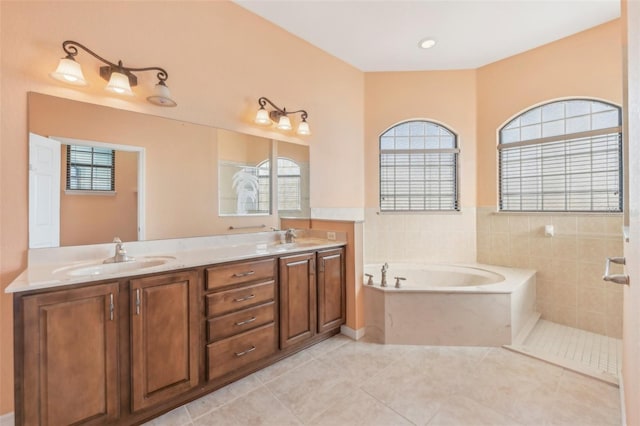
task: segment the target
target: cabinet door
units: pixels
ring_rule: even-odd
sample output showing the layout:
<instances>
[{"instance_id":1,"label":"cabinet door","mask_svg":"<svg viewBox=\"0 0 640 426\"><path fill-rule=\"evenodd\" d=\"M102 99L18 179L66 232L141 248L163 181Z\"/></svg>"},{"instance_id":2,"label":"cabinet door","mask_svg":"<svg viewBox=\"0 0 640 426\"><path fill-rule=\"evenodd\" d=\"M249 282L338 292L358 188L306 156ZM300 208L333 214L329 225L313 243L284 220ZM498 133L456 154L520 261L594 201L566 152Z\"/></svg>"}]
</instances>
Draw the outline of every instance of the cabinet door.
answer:
<instances>
[{"instance_id":1,"label":"cabinet door","mask_svg":"<svg viewBox=\"0 0 640 426\"><path fill-rule=\"evenodd\" d=\"M24 378L23 401L18 401L17 421L29 425L62 425L82 422L97 423L113 422L119 418L118 367L118 320L115 307L118 291L118 283L110 283L81 288L23 297L24 347L23 370Z\"/></svg>"},{"instance_id":2,"label":"cabinet door","mask_svg":"<svg viewBox=\"0 0 640 426\"><path fill-rule=\"evenodd\" d=\"M147 277L130 281L131 302L131 350L132 410L136 411L167 400L197 385L198 379L198 345L197 273L193 271L184 272Z\"/></svg>"},{"instance_id":3,"label":"cabinet door","mask_svg":"<svg viewBox=\"0 0 640 426\"><path fill-rule=\"evenodd\" d=\"M322 333L328 331L333 330L339 327L346 321L345 285L344 262L344 253L343 249L337 249L318 252L317 280L318 290L318 333Z\"/></svg>"},{"instance_id":4,"label":"cabinet door","mask_svg":"<svg viewBox=\"0 0 640 426\"><path fill-rule=\"evenodd\" d=\"M280 258L280 267L279 271L280 285L280 345L282 349L298 344L314 336L316 325L315 254L310 253Z\"/></svg>"}]
</instances>

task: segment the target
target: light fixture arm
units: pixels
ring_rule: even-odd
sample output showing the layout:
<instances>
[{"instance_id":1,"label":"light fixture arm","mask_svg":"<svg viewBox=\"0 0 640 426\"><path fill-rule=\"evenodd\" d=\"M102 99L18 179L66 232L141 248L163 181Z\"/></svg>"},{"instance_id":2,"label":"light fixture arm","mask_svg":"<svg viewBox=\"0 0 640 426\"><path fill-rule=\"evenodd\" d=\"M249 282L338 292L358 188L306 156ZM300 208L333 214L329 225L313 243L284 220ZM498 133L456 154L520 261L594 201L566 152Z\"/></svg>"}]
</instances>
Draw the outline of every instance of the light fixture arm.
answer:
<instances>
[{"instance_id":1,"label":"light fixture arm","mask_svg":"<svg viewBox=\"0 0 640 426\"><path fill-rule=\"evenodd\" d=\"M292 114L300 113L302 121L306 121L308 114L305 110L287 111L286 108L281 108L276 105L266 97L260 97L258 100L261 109L265 108L268 103L275 110L270 112L270 115L275 122L281 116L286 116Z\"/></svg>"},{"instance_id":2,"label":"light fixture arm","mask_svg":"<svg viewBox=\"0 0 640 426\"><path fill-rule=\"evenodd\" d=\"M64 51L67 55L67 59L75 60L74 57L78 55L78 47L100 61L106 64L111 68L115 69L131 77L131 72L152 71L158 71L157 76L160 84L164 84L168 77L167 71L160 67L153 67L135 68L125 67L120 60L117 65L116 64L107 60L80 43L72 40L68 40L63 42L62 46ZM132 85L136 85L135 81Z\"/></svg>"}]
</instances>

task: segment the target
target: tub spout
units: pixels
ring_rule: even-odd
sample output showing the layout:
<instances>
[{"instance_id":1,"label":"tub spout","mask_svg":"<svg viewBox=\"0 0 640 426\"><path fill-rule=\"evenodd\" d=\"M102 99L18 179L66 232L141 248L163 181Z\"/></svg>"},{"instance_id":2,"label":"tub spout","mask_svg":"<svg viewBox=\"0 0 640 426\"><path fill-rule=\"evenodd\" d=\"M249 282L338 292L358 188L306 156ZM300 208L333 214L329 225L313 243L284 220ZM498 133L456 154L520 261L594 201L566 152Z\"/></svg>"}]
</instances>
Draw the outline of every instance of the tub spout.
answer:
<instances>
[{"instance_id":1,"label":"tub spout","mask_svg":"<svg viewBox=\"0 0 640 426\"><path fill-rule=\"evenodd\" d=\"M387 280L386 275L389 267L388 263L385 262L381 270L381 287L387 287Z\"/></svg>"}]
</instances>

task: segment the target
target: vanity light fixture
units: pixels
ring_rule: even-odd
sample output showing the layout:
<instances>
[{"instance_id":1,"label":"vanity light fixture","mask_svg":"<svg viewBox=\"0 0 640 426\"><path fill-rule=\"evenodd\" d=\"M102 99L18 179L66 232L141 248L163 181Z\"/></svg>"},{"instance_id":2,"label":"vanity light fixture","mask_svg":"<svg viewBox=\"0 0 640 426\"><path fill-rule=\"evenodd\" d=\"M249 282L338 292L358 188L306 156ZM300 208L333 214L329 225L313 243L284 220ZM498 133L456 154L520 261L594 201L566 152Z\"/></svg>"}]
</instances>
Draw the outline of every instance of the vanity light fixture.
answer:
<instances>
[{"instance_id":1,"label":"vanity light fixture","mask_svg":"<svg viewBox=\"0 0 640 426\"><path fill-rule=\"evenodd\" d=\"M309 135L311 134L309 125L306 120L308 118L308 114L305 110L287 111L286 108L280 108L268 99L265 97L260 97L258 101L260 108L257 112L254 122L261 125L269 125L273 123L277 123L277 129L285 131L290 131L292 127L291 121L288 115L300 113L301 121L298 125L296 132L299 135ZM273 109L269 112L265 107L269 104Z\"/></svg>"},{"instance_id":2,"label":"vanity light fixture","mask_svg":"<svg viewBox=\"0 0 640 426\"><path fill-rule=\"evenodd\" d=\"M100 67L100 76L109 82L105 89L114 93L132 96L134 94L131 87L137 85L137 78L134 72L157 71L158 82L154 88L153 94L146 99L151 103L159 106L174 107L178 104L171 98L169 90L165 83L168 77L168 73L162 68L156 67L133 68L124 66L120 60L117 64L103 58L85 46L75 41L68 40L63 42L62 47L67 56L61 59L56 70L49 76L68 84L79 85L87 85L80 65L75 59L78 53L78 47L107 65Z\"/></svg>"}]
</instances>

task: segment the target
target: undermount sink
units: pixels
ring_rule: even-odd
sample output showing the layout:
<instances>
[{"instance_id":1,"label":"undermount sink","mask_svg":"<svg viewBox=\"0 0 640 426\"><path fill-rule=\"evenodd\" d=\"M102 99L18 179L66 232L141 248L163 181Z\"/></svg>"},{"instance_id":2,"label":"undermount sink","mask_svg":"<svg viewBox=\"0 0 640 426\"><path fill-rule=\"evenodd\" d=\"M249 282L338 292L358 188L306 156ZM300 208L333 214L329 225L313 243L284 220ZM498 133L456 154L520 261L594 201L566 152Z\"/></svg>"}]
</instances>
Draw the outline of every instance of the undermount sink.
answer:
<instances>
[{"instance_id":1,"label":"undermount sink","mask_svg":"<svg viewBox=\"0 0 640 426\"><path fill-rule=\"evenodd\" d=\"M276 244L276 247L280 249L285 250L310 247L319 245L326 244L326 240L316 239L300 239L290 243L281 242Z\"/></svg>"},{"instance_id":2,"label":"undermount sink","mask_svg":"<svg viewBox=\"0 0 640 426\"><path fill-rule=\"evenodd\" d=\"M131 261L114 263L103 263L99 261L61 268L55 271L54 274L60 274L72 277L91 276L110 274L125 272L133 272L162 265L176 259L172 256L155 256L151 257L141 257Z\"/></svg>"}]
</instances>

